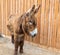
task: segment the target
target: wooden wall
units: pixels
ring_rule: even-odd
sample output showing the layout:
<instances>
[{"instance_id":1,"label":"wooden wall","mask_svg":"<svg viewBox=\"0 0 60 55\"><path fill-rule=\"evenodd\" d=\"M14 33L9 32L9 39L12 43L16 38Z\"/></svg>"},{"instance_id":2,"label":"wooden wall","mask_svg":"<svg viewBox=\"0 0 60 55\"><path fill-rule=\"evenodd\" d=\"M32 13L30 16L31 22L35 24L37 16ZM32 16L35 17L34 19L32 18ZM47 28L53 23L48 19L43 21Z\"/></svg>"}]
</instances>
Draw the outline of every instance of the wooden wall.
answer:
<instances>
[{"instance_id":1,"label":"wooden wall","mask_svg":"<svg viewBox=\"0 0 60 55\"><path fill-rule=\"evenodd\" d=\"M50 47L59 48L60 48L60 0L0 0L0 32L6 35L10 34L9 33L8 29L7 29L6 25L8 22L8 17L12 14L20 14L20 15L24 13L26 11L31 7L32 7L33 3L34 4L37 6L39 4L41 4L41 7L37 15L36 14L37 20L38 26L37 24L38 29L38 33L37 38L36 36L33 40L34 43L46 46ZM32 38L27 36L25 39L32 42Z\"/></svg>"}]
</instances>

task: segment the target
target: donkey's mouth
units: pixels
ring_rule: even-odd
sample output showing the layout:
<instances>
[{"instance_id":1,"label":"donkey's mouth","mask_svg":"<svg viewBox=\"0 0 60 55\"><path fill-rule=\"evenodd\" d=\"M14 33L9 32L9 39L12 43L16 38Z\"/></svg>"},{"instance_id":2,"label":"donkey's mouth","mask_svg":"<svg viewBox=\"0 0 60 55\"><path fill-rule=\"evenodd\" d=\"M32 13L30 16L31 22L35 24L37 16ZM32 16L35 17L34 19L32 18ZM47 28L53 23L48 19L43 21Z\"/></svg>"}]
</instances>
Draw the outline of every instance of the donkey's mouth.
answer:
<instances>
[{"instance_id":1,"label":"donkey's mouth","mask_svg":"<svg viewBox=\"0 0 60 55\"><path fill-rule=\"evenodd\" d=\"M30 32L30 35L33 37L37 35L37 28L34 29L34 30Z\"/></svg>"}]
</instances>

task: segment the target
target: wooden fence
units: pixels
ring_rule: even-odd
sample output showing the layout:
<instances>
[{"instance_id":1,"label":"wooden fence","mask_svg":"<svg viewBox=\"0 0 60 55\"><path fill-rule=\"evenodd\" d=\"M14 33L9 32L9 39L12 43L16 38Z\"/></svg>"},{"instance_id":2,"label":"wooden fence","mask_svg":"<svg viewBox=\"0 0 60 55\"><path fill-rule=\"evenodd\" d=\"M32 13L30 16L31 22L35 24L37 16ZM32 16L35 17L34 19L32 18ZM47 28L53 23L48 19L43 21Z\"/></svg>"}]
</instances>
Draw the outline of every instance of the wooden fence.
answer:
<instances>
[{"instance_id":1,"label":"wooden fence","mask_svg":"<svg viewBox=\"0 0 60 55\"><path fill-rule=\"evenodd\" d=\"M37 24L38 29L38 33L37 37L34 38L33 42L37 44L44 45L49 47L60 48L60 0L0 0L0 32L6 35L10 34L9 33L8 29L7 29L6 25L8 22L8 17L12 14L20 14L20 15L26 11L34 4L37 6L37 5L41 4L41 7L37 15L36 14L37 18L37 20L38 26ZM27 35L26 40L32 41L31 37L28 37Z\"/></svg>"}]
</instances>

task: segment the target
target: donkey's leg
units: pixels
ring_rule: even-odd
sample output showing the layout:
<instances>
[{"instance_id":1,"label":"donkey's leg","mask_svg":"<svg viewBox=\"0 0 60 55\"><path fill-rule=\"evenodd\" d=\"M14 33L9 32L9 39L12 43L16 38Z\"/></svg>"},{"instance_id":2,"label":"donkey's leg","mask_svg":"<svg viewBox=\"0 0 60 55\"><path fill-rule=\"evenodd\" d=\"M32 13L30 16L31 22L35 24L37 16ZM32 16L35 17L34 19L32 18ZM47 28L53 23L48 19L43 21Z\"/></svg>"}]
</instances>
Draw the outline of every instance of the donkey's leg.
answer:
<instances>
[{"instance_id":1,"label":"donkey's leg","mask_svg":"<svg viewBox=\"0 0 60 55\"><path fill-rule=\"evenodd\" d=\"M22 53L23 53L23 50L24 40L20 42L20 48L19 52Z\"/></svg>"},{"instance_id":2,"label":"donkey's leg","mask_svg":"<svg viewBox=\"0 0 60 55\"><path fill-rule=\"evenodd\" d=\"M14 43L14 35L12 33L11 38L11 42Z\"/></svg>"},{"instance_id":3,"label":"donkey's leg","mask_svg":"<svg viewBox=\"0 0 60 55\"><path fill-rule=\"evenodd\" d=\"M14 55L17 55L18 53L18 43L17 38L14 43L15 45L15 50Z\"/></svg>"}]
</instances>

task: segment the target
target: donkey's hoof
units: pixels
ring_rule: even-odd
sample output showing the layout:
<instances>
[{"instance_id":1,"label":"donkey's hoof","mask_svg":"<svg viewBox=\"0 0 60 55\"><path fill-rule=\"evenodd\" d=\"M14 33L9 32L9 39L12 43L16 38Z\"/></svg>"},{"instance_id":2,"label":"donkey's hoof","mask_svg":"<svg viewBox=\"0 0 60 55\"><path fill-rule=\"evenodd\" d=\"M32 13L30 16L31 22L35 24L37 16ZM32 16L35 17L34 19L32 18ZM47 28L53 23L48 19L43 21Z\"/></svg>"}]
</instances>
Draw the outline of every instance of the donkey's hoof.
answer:
<instances>
[{"instance_id":1,"label":"donkey's hoof","mask_svg":"<svg viewBox=\"0 0 60 55\"><path fill-rule=\"evenodd\" d=\"M14 55L17 55L15 52Z\"/></svg>"},{"instance_id":2,"label":"donkey's hoof","mask_svg":"<svg viewBox=\"0 0 60 55\"><path fill-rule=\"evenodd\" d=\"M19 54L15 52L14 55L18 55Z\"/></svg>"},{"instance_id":3,"label":"donkey's hoof","mask_svg":"<svg viewBox=\"0 0 60 55\"><path fill-rule=\"evenodd\" d=\"M18 51L22 54L23 52L23 50Z\"/></svg>"}]
</instances>

